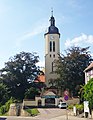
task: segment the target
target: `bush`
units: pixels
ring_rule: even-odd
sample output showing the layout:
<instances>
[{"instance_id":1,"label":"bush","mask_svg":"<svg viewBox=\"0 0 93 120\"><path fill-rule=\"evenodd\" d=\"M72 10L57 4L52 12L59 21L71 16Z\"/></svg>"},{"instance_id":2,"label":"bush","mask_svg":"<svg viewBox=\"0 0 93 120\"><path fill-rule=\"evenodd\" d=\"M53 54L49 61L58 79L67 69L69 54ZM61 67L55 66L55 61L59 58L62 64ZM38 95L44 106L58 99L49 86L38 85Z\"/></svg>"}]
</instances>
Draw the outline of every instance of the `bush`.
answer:
<instances>
[{"instance_id":1,"label":"bush","mask_svg":"<svg viewBox=\"0 0 93 120\"><path fill-rule=\"evenodd\" d=\"M31 113L31 109L26 109L26 110L31 116L32 111Z\"/></svg>"},{"instance_id":2,"label":"bush","mask_svg":"<svg viewBox=\"0 0 93 120\"><path fill-rule=\"evenodd\" d=\"M0 115L2 115L6 113L6 106L4 105L0 107Z\"/></svg>"},{"instance_id":3,"label":"bush","mask_svg":"<svg viewBox=\"0 0 93 120\"><path fill-rule=\"evenodd\" d=\"M0 115L2 115L9 111L10 106L11 102L12 104L14 100L12 99L14 98L10 98L10 100L9 100L4 104L6 105L1 106L0 109Z\"/></svg>"},{"instance_id":4,"label":"bush","mask_svg":"<svg viewBox=\"0 0 93 120\"><path fill-rule=\"evenodd\" d=\"M76 104L76 105L70 105L69 104L68 109L72 109L72 111L74 106L76 107L76 109L77 113L80 114L83 112L84 108L83 104Z\"/></svg>"},{"instance_id":5,"label":"bush","mask_svg":"<svg viewBox=\"0 0 93 120\"><path fill-rule=\"evenodd\" d=\"M6 110L8 113L10 106L10 104L13 103L13 99L11 97L10 100L8 100L5 104Z\"/></svg>"},{"instance_id":6,"label":"bush","mask_svg":"<svg viewBox=\"0 0 93 120\"><path fill-rule=\"evenodd\" d=\"M84 109L84 108L83 104L78 104L74 105L76 106L77 113L78 111L80 115L83 111Z\"/></svg>"},{"instance_id":7,"label":"bush","mask_svg":"<svg viewBox=\"0 0 93 120\"><path fill-rule=\"evenodd\" d=\"M77 110L83 110L84 108L83 104L77 104L75 105Z\"/></svg>"},{"instance_id":8,"label":"bush","mask_svg":"<svg viewBox=\"0 0 93 120\"><path fill-rule=\"evenodd\" d=\"M39 111L35 108L33 109L26 109L26 110L31 116L35 116L38 115Z\"/></svg>"},{"instance_id":9,"label":"bush","mask_svg":"<svg viewBox=\"0 0 93 120\"><path fill-rule=\"evenodd\" d=\"M73 105L69 105L68 108L69 109L73 109Z\"/></svg>"}]
</instances>

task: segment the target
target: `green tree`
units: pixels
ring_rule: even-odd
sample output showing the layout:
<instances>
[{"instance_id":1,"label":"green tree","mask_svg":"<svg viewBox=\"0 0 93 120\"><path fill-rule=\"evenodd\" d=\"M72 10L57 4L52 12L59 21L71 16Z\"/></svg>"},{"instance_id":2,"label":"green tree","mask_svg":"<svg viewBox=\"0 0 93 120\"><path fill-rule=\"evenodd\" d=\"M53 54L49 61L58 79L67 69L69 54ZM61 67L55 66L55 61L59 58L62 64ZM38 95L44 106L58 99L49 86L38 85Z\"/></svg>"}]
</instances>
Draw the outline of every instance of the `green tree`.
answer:
<instances>
[{"instance_id":1,"label":"green tree","mask_svg":"<svg viewBox=\"0 0 93 120\"><path fill-rule=\"evenodd\" d=\"M21 53L17 54L13 57L12 56L6 64L5 62L5 66L4 68L0 70L1 74L1 77L3 81L3 83L7 85L11 92L10 96L14 97L16 99L22 100L24 98L24 94L26 90L26 89L30 88L33 82L39 73L39 71L40 71L36 65L36 64L39 60L39 57L35 54L37 53L33 53L19 52Z\"/></svg>"},{"instance_id":2,"label":"green tree","mask_svg":"<svg viewBox=\"0 0 93 120\"><path fill-rule=\"evenodd\" d=\"M71 93L75 96L79 95L78 94L79 88L80 90L80 85L83 85L84 83L84 72L83 72L84 70L89 64L91 60L91 55L90 55L88 50L89 48L90 47L84 48L76 47L72 47L66 50L66 54L61 56L60 57L58 61L57 62L57 68L56 72L59 76L58 80L59 79L61 81L60 88L62 88L64 89L62 90L69 89L70 93Z\"/></svg>"},{"instance_id":3,"label":"green tree","mask_svg":"<svg viewBox=\"0 0 93 120\"><path fill-rule=\"evenodd\" d=\"M9 99L9 95L7 94L9 94L9 90L6 85L5 85L2 83L0 83L0 104L2 105Z\"/></svg>"},{"instance_id":4,"label":"green tree","mask_svg":"<svg viewBox=\"0 0 93 120\"><path fill-rule=\"evenodd\" d=\"M88 101L89 101L89 106L91 110L93 107L93 77L92 79L90 79L86 85L84 85L83 89L84 87L84 93L83 91L84 95L84 99Z\"/></svg>"},{"instance_id":5,"label":"green tree","mask_svg":"<svg viewBox=\"0 0 93 120\"><path fill-rule=\"evenodd\" d=\"M28 89L27 90L25 93L25 99L35 99L35 96L40 94L39 91L39 89L34 88L36 87L32 87Z\"/></svg>"}]
</instances>

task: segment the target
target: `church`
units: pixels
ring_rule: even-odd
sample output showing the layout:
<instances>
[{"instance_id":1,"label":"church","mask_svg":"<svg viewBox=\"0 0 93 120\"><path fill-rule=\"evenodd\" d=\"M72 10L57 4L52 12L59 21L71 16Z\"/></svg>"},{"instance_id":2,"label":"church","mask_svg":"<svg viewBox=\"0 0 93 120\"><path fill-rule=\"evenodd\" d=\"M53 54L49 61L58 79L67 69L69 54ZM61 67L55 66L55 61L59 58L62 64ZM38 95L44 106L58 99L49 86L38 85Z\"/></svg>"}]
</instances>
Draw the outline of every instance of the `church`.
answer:
<instances>
[{"instance_id":1,"label":"church","mask_svg":"<svg viewBox=\"0 0 93 120\"><path fill-rule=\"evenodd\" d=\"M57 73L56 75L54 71L56 70L55 64L56 60L58 60L60 53L60 35L59 30L55 25L55 18L53 16L53 12L52 10L52 14L49 21L50 21L50 25L47 30L48 31L44 34L45 42L45 81L48 88L49 86L49 81L51 80L55 80L57 77Z\"/></svg>"},{"instance_id":2,"label":"church","mask_svg":"<svg viewBox=\"0 0 93 120\"><path fill-rule=\"evenodd\" d=\"M55 25L55 19L53 15L53 10L52 13L49 22L50 20L50 24L48 28L46 33L44 34L45 42L45 74L41 74L35 81L35 82L39 82L38 81L42 83L45 83L46 85L45 89L42 89L42 91L40 95L36 96L35 95L35 99L24 99L22 105L23 108L27 108L28 107L35 108L33 107L37 108L42 107L40 108L49 107L47 108L54 107L52 108L57 107L58 107L58 104L63 101L64 102L66 102L68 104L79 103L79 99L72 99L72 100L68 98L67 97L68 91L64 91L64 97L60 96L58 93L56 88L54 86L54 89L52 85L52 88L49 83L51 79L51 81L56 80L58 76L55 72L56 68L55 66L55 62L59 59L60 55L60 35L59 30ZM12 111L13 106L10 106L10 110L12 113L13 109Z\"/></svg>"},{"instance_id":3,"label":"church","mask_svg":"<svg viewBox=\"0 0 93 120\"><path fill-rule=\"evenodd\" d=\"M48 31L44 34L45 42L45 75L43 75L39 76L39 80L40 82L44 82L46 85L46 87L47 89L43 91L42 92L40 96L36 96L34 101L29 101L23 100L23 106L34 106L38 107L42 106L40 107L54 106L56 107L60 101L64 101L64 98L58 96L57 92L58 91L54 88L55 89L51 88L50 83L49 85L50 79L52 81L56 79L57 79L58 75L55 73L56 67L55 68L55 63L58 59L60 55L60 35L59 30L55 25L55 19L53 15L53 10L52 12L49 22L50 20L50 25L47 30Z\"/></svg>"},{"instance_id":4,"label":"church","mask_svg":"<svg viewBox=\"0 0 93 120\"><path fill-rule=\"evenodd\" d=\"M40 82L45 83L46 87L49 88L51 87L50 81L52 84L56 78L57 80L58 76L55 72L56 70L56 65L55 65L57 60L59 59L60 55L60 35L59 30L55 25L55 19L53 15L53 11L50 13L52 13L49 21L50 23L50 25L47 29L46 33L44 34L45 44L45 70L41 70L45 72L44 73L43 75L41 74L42 75L38 76L37 80L38 78ZM38 82L38 80L35 81Z\"/></svg>"}]
</instances>

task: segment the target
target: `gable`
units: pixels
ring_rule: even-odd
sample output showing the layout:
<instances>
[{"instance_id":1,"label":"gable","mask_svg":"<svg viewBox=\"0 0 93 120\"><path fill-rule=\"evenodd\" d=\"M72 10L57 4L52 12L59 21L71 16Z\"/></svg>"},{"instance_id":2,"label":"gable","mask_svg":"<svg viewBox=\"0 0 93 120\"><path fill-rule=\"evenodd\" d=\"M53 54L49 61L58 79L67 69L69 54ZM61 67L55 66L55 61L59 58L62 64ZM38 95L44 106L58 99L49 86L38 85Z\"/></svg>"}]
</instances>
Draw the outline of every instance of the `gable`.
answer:
<instances>
[{"instance_id":1,"label":"gable","mask_svg":"<svg viewBox=\"0 0 93 120\"><path fill-rule=\"evenodd\" d=\"M93 70L93 62L83 71L85 72Z\"/></svg>"},{"instance_id":2,"label":"gable","mask_svg":"<svg viewBox=\"0 0 93 120\"><path fill-rule=\"evenodd\" d=\"M57 95L52 92L48 92L44 95Z\"/></svg>"}]
</instances>

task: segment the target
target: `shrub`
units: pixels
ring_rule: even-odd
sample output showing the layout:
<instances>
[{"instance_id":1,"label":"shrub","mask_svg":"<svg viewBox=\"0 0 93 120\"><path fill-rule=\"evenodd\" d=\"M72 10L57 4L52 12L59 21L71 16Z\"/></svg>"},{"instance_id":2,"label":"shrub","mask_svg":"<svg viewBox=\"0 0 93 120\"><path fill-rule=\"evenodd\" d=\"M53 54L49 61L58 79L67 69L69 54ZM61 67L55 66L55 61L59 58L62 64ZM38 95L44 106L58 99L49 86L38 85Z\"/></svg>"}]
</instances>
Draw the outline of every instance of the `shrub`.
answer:
<instances>
[{"instance_id":1,"label":"shrub","mask_svg":"<svg viewBox=\"0 0 93 120\"><path fill-rule=\"evenodd\" d=\"M4 104L6 105L1 106L0 109L0 115L2 115L9 111L10 106L11 102L12 104L14 100L13 98L9 98L11 99L9 100Z\"/></svg>"},{"instance_id":2,"label":"shrub","mask_svg":"<svg viewBox=\"0 0 93 120\"><path fill-rule=\"evenodd\" d=\"M84 108L83 104L77 104L75 105L77 110L83 110Z\"/></svg>"},{"instance_id":3,"label":"shrub","mask_svg":"<svg viewBox=\"0 0 93 120\"><path fill-rule=\"evenodd\" d=\"M0 107L0 115L2 115L6 113L6 106L4 105Z\"/></svg>"},{"instance_id":4,"label":"shrub","mask_svg":"<svg viewBox=\"0 0 93 120\"><path fill-rule=\"evenodd\" d=\"M75 105L76 107L77 112L79 112L79 114L83 112L84 108L83 104L77 104Z\"/></svg>"},{"instance_id":5,"label":"shrub","mask_svg":"<svg viewBox=\"0 0 93 120\"><path fill-rule=\"evenodd\" d=\"M73 109L73 105L69 105L68 108L69 109Z\"/></svg>"},{"instance_id":6,"label":"shrub","mask_svg":"<svg viewBox=\"0 0 93 120\"><path fill-rule=\"evenodd\" d=\"M35 116L38 115L39 111L35 108L33 109L26 109L26 110L31 116Z\"/></svg>"},{"instance_id":7,"label":"shrub","mask_svg":"<svg viewBox=\"0 0 93 120\"><path fill-rule=\"evenodd\" d=\"M32 115L36 115L40 112L36 109L32 109L32 114L31 112Z\"/></svg>"},{"instance_id":8,"label":"shrub","mask_svg":"<svg viewBox=\"0 0 93 120\"><path fill-rule=\"evenodd\" d=\"M8 113L10 106L10 104L13 103L13 99L11 97L10 100L8 100L5 104L6 110Z\"/></svg>"},{"instance_id":9,"label":"shrub","mask_svg":"<svg viewBox=\"0 0 93 120\"><path fill-rule=\"evenodd\" d=\"M31 109L26 109L26 110L31 116Z\"/></svg>"},{"instance_id":10,"label":"shrub","mask_svg":"<svg viewBox=\"0 0 93 120\"><path fill-rule=\"evenodd\" d=\"M74 105L69 105L68 108L68 109L72 109L73 111L73 108L75 105L77 113L79 114L83 112L84 108L83 104L78 104Z\"/></svg>"}]
</instances>

